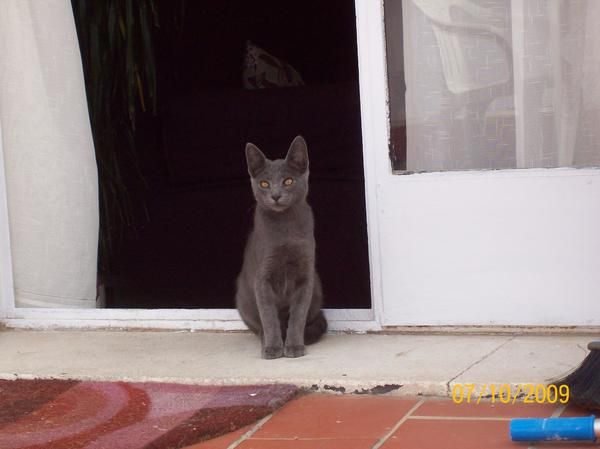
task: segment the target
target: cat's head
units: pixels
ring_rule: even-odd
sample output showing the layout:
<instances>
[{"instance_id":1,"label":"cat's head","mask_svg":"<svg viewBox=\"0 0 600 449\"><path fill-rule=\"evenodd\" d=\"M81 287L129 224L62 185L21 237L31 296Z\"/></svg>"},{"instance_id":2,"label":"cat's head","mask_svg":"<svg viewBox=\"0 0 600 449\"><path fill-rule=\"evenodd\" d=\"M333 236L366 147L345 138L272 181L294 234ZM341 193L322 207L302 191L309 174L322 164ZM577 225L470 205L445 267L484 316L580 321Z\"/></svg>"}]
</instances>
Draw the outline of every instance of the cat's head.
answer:
<instances>
[{"instance_id":1,"label":"cat's head","mask_svg":"<svg viewBox=\"0 0 600 449\"><path fill-rule=\"evenodd\" d=\"M285 159L268 160L260 149L251 143L246 144L246 158L253 192L258 204L266 209L278 212L283 211L306 198L308 191L309 162L306 142L301 136L297 136L292 142Z\"/></svg>"}]
</instances>

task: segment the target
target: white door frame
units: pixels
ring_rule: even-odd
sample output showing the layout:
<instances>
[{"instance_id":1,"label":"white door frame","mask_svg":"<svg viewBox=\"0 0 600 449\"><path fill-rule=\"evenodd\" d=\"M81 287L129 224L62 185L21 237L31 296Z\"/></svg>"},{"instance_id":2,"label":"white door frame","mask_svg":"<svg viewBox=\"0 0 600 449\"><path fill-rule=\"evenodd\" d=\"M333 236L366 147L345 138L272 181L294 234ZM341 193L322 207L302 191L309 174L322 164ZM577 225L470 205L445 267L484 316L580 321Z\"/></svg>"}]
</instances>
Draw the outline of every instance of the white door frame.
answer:
<instances>
[{"instance_id":1,"label":"white door frame","mask_svg":"<svg viewBox=\"0 0 600 449\"><path fill-rule=\"evenodd\" d=\"M357 24L358 54L364 163L371 280L372 309L325 309L332 330L362 331L380 330L383 316L383 303L381 283L381 267L378 219L378 178L383 172L390 177L391 169L387 155L388 135L385 42L383 22L383 2L370 0L355 0ZM235 309L71 309L15 308L6 187L6 180L3 162L2 136L0 129L0 323L9 327L32 328L147 328L213 330L240 330L246 329Z\"/></svg>"},{"instance_id":2,"label":"white door frame","mask_svg":"<svg viewBox=\"0 0 600 449\"><path fill-rule=\"evenodd\" d=\"M481 316L472 314L471 320L448 327L447 323L435 321L426 323L421 320L412 321L404 309L405 302L415 300L397 285L394 279L403 268L397 258L402 252L393 243L393 236L403 222L401 217L392 217L398 214L400 199L410 195L409 190L424 185L443 184L445 188L467 180L472 182L483 177L495 183L509 181L513 183L525 179L538 179L544 182L566 177L599 186L600 170L571 168L485 171L462 171L401 176L393 175L388 154L389 124L383 0L355 0L356 12L363 148L372 309L325 309L332 330L362 331L376 331L391 327L417 331L425 329L461 330L484 327L495 332L513 332L515 327L524 330L551 325L553 330L559 330L560 323L541 322L506 327L505 323L481 322ZM0 326L36 328L147 328L213 330L239 330L246 329L235 309L153 309L63 309L15 308L11 259L5 174L3 165L2 136L0 127ZM592 329L598 330L598 322L594 320L576 325L580 331L587 325ZM398 310L402 310L403 320L397 320Z\"/></svg>"}]
</instances>

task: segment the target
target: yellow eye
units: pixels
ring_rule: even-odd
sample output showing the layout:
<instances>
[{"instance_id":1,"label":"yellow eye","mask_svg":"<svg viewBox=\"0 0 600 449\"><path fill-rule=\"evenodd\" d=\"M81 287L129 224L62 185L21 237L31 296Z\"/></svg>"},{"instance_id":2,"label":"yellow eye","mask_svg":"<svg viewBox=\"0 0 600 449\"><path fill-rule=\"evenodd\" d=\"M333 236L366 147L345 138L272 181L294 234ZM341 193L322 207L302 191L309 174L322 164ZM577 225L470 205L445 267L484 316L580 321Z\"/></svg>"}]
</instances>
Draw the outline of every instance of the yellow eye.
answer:
<instances>
[{"instance_id":1,"label":"yellow eye","mask_svg":"<svg viewBox=\"0 0 600 449\"><path fill-rule=\"evenodd\" d=\"M264 188L268 188L269 187L269 183L268 182L263 180L259 182L260 187Z\"/></svg>"},{"instance_id":2,"label":"yellow eye","mask_svg":"<svg viewBox=\"0 0 600 449\"><path fill-rule=\"evenodd\" d=\"M283 183L285 186L289 186L293 184L294 180L291 178L286 178L283 182Z\"/></svg>"}]
</instances>

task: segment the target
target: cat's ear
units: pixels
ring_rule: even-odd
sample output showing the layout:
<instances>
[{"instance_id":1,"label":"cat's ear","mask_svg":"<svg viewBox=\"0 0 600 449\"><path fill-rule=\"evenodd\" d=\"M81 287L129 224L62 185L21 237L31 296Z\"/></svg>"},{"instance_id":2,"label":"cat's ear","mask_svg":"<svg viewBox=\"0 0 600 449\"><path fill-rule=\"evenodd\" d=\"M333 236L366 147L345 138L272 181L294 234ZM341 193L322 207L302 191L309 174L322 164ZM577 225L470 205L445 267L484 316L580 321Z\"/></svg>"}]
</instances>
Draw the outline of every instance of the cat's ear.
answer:
<instances>
[{"instance_id":1,"label":"cat's ear","mask_svg":"<svg viewBox=\"0 0 600 449\"><path fill-rule=\"evenodd\" d=\"M245 149L248 171L251 177L255 177L265 168L267 160L265 156L258 147L251 143L247 143Z\"/></svg>"},{"instance_id":2,"label":"cat's ear","mask_svg":"<svg viewBox=\"0 0 600 449\"><path fill-rule=\"evenodd\" d=\"M303 173L307 171L309 163L307 146L306 142L303 137L299 135L292 142L289 149L285 160L287 165Z\"/></svg>"}]
</instances>

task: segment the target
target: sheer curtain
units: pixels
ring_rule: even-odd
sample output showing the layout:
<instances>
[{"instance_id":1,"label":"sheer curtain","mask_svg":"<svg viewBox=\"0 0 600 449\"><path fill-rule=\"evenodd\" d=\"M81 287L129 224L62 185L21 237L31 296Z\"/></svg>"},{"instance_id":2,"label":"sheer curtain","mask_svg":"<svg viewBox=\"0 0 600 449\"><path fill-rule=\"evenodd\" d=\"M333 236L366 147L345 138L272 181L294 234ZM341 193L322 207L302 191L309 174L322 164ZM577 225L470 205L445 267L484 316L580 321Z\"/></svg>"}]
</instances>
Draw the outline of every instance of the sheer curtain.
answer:
<instances>
[{"instance_id":1,"label":"sheer curtain","mask_svg":"<svg viewBox=\"0 0 600 449\"><path fill-rule=\"evenodd\" d=\"M406 92L407 169L415 171L546 167L600 165L600 159L600 0L402 0L404 53L403 58ZM388 59L396 57L388 52Z\"/></svg>"},{"instance_id":2,"label":"sheer curtain","mask_svg":"<svg viewBox=\"0 0 600 449\"><path fill-rule=\"evenodd\" d=\"M79 49L70 0L2 0L0 10L0 121L7 187L16 305L22 307L95 307L98 224L97 172L87 108Z\"/></svg>"}]
</instances>

